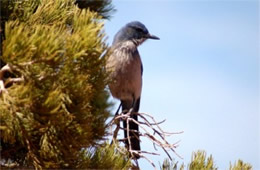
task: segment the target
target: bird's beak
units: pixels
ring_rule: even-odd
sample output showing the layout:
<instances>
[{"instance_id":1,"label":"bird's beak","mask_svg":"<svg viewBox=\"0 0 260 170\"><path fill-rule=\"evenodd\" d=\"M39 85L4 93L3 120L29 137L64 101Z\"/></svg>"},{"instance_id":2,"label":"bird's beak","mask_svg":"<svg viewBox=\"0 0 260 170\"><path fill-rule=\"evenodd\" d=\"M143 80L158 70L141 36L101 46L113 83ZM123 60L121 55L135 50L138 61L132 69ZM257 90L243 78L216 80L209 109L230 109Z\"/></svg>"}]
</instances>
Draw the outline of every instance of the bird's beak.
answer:
<instances>
[{"instance_id":1,"label":"bird's beak","mask_svg":"<svg viewBox=\"0 0 260 170\"><path fill-rule=\"evenodd\" d=\"M160 40L160 38L154 35L149 34L148 33L147 38L150 39Z\"/></svg>"}]
</instances>

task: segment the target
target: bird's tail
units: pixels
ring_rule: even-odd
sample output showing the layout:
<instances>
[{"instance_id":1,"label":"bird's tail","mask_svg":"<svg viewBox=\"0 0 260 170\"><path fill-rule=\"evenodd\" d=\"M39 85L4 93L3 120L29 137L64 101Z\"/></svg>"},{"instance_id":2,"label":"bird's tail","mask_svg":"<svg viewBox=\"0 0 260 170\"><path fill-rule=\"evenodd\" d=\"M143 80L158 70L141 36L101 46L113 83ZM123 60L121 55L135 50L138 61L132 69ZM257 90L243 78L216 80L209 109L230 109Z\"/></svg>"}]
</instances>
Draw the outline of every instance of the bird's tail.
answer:
<instances>
[{"instance_id":1,"label":"bird's tail","mask_svg":"<svg viewBox=\"0 0 260 170\"><path fill-rule=\"evenodd\" d=\"M140 146L139 135L138 130L139 132L139 128L137 124L131 121L129 121L129 133L131 145L131 149L134 150L140 150ZM122 105L122 111L129 111L134 103L127 101L121 101ZM135 103L134 105L133 112L135 112L135 113L139 111L140 102L140 98L138 98ZM131 117L132 118L137 121L138 121L138 116L136 114L132 114ZM125 121L123 121L123 125L124 129L127 129L127 122ZM126 140L127 138L127 130L124 130L124 136ZM129 148L129 144L128 140L125 141L127 148ZM131 131L131 130L135 130L136 132Z\"/></svg>"}]
</instances>

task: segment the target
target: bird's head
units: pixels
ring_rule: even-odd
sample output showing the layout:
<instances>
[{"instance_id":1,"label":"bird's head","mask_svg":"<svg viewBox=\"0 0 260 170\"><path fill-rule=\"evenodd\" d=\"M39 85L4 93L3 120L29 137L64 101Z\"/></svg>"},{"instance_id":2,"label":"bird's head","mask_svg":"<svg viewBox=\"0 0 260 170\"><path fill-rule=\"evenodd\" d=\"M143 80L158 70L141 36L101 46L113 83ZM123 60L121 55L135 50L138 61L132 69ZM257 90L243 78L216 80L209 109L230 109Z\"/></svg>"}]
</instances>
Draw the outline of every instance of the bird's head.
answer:
<instances>
[{"instance_id":1,"label":"bird's head","mask_svg":"<svg viewBox=\"0 0 260 170\"><path fill-rule=\"evenodd\" d=\"M148 30L145 26L145 25L138 21L134 21L127 24L118 31L114 38L113 44L117 44L117 43L130 40L134 42L137 46L144 42L144 41L148 39L152 39L159 40L159 38L158 37L151 34L150 34Z\"/></svg>"}]
</instances>

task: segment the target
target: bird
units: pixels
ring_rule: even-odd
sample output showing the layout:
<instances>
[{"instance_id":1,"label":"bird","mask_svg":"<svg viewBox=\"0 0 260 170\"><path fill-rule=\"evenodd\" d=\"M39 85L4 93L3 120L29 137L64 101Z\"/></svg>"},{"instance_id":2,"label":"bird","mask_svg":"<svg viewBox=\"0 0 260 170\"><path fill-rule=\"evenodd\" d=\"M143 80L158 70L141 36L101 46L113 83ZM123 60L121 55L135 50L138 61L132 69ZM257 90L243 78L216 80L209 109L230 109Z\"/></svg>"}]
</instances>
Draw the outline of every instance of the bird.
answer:
<instances>
[{"instance_id":1,"label":"bird","mask_svg":"<svg viewBox=\"0 0 260 170\"><path fill-rule=\"evenodd\" d=\"M109 73L109 79L111 80L108 85L111 93L113 97L119 99L121 102L119 109L122 105L122 112L125 113L129 112L132 108L132 113L138 113L140 104L141 95L142 87L142 83L143 67L140 55L138 51L138 46L139 46L148 39L160 40L157 36L150 34L148 30L143 23L137 21L133 21L128 23L119 30L114 37L112 45L110 54L107 60L106 68ZM140 148L139 129L138 124L137 124L129 120L129 125L130 147L128 140L125 141L126 148L138 151L140 151L141 147ZM124 134L125 140L128 137L127 132L127 124L126 120L123 120ZM137 121L139 120L137 114L131 114L130 117ZM136 155L136 159L140 158Z\"/></svg>"}]
</instances>

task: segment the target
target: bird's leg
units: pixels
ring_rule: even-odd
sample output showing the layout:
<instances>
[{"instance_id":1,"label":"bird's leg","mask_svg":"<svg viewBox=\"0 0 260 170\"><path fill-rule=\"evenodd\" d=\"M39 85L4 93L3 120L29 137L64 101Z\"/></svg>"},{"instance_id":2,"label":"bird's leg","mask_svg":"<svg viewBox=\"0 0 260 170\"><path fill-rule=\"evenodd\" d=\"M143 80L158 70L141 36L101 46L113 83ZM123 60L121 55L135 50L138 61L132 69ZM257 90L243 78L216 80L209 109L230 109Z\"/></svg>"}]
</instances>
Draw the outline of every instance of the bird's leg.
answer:
<instances>
[{"instance_id":1,"label":"bird's leg","mask_svg":"<svg viewBox=\"0 0 260 170\"><path fill-rule=\"evenodd\" d=\"M121 102L113 118L108 124L108 126L111 126L113 122L118 126L118 122L114 122L114 121L117 116L122 105L122 102Z\"/></svg>"},{"instance_id":2,"label":"bird's leg","mask_svg":"<svg viewBox=\"0 0 260 170\"><path fill-rule=\"evenodd\" d=\"M115 116L117 116L122 105L122 102L121 102L115 114Z\"/></svg>"},{"instance_id":3,"label":"bird's leg","mask_svg":"<svg viewBox=\"0 0 260 170\"><path fill-rule=\"evenodd\" d=\"M133 100L131 108L129 111L131 114L133 112L136 102L134 95L133 96Z\"/></svg>"}]
</instances>

